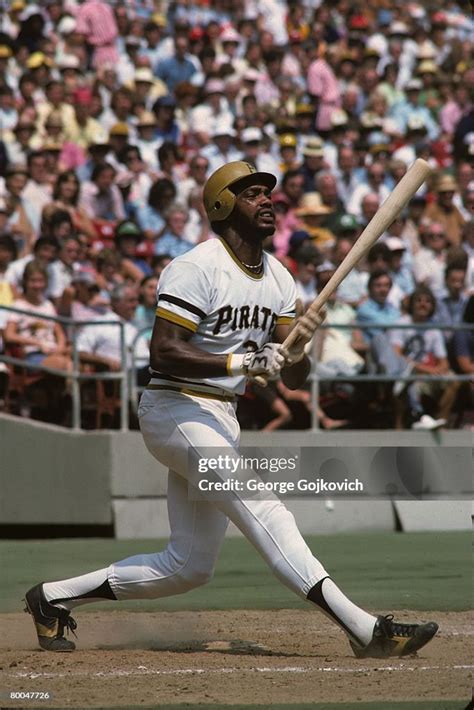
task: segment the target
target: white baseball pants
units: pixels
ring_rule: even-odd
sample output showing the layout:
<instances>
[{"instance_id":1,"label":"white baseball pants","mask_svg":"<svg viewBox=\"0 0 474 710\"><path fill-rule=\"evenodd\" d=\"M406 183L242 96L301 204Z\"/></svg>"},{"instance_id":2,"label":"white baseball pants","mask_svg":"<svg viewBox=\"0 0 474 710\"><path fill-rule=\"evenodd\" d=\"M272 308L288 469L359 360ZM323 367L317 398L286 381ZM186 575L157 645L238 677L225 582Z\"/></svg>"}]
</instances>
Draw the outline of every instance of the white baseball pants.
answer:
<instances>
[{"instance_id":1,"label":"white baseball pants","mask_svg":"<svg viewBox=\"0 0 474 710\"><path fill-rule=\"evenodd\" d=\"M293 516L276 496L266 492L264 500L242 499L237 492L229 492L223 500L190 500L188 493L188 459L190 447L200 456L200 450L212 447L236 451L239 442L240 430L232 403L190 396L173 392L146 390L142 397L139 410L140 427L147 447L154 457L169 468L168 491L168 507L171 535L168 545L164 551L153 554L138 555L113 564L107 569L107 577L117 599L144 598L157 598L182 593L207 582L211 578L229 520L235 524L255 547L281 582L303 598L318 581L328 576L324 568L312 554L297 527Z\"/></svg>"}]
</instances>

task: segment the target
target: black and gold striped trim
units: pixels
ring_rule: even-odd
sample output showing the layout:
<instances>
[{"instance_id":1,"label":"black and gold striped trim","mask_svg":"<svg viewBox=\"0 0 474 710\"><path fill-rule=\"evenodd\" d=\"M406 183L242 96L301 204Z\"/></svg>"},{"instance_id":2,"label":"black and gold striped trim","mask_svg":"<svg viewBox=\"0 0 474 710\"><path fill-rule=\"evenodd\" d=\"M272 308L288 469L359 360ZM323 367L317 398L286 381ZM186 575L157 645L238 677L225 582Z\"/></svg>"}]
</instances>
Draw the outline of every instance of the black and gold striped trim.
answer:
<instances>
[{"instance_id":1,"label":"black and gold striped trim","mask_svg":"<svg viewBox=\"0 0 474 710\"><path fill-rule=\"evenodd\" d=\"M294 320L294 316L278 316L276 321L276 325L288 325L292 324Z\"/></svg>"},{"instance_id":2,"label":"black and gold striped trim","mask_svg":"<svg viewBox=\"0 0 474 710\"><path fill-rule=\"evenodd\" d=\"M190 389L190 388L167 385L150 384L145 388L148 390L173 391L192 396L201 397L207 399L213 399L223 401L233 402L237 399L230 395L230 396L204 392L197 390Z\"/></svg>"},{"instance_id":3,"label":"black and gold striped trim","mask_svg":"<svg viewBox=\"0 0 474 710\"><path fill-rule=\"evenodd\" d=\"M156 316L178 325L194 333L198 330L198 325L187 319L163 308L159 307L156 310Z\"/></svg>"},{"instance_id":4,"label":"black and gold striped trim","mask_svg":"<svg viewBox=\"0 0 474 710\"><path fill-rule=\"evenodd\" d=\"M194 305L180 298L170 294L163 293L158 296L158 302L162 300L171 303L180 307L196 315L202 319L206 319L206 314L200 309Z\"/></svg>"},{"instance_id":5,"label":"black and gold striped trim","mask_svg":"<svg viewBox=\"0 0 474 710\"><path fill-rule=\"evenodd\" d=\"M248 276L255 280L262 280L264 273L264 265L261 273L257 274L248 269L240 260L231 248L223 238L219 238L219 240L229 255L239 268Z\"/></svg>"},{"instance_id":6,"label":"black and gold striped trim","mask_svg":"<svg viewBox=\"0 0 474 710\"><path fill-rule=\"evenodd\" d=\"M164 374L154 370L150 370L151 378L151 384L154 384L153 381L154 379L159 380L164 380L172 385L183 386L194 388L197 384L201 385L195 381L177 377L170 375ZM219 394L223 393L221 389L207 383L206 382L204 386L212 392L214 390ZM161 384L163 383L159 382L155 384Z\"/></svg>"}]
</instances>

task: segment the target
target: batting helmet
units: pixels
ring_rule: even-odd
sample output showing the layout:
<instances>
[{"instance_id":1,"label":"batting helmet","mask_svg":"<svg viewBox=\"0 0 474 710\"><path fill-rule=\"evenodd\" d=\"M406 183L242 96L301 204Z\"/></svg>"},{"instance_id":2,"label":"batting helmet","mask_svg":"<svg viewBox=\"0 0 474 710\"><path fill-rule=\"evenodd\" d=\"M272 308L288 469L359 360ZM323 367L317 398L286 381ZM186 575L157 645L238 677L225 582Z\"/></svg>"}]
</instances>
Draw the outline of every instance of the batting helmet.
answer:
<instances>
[{"instance_id":1,"label":"batting helmet","mask_svg":"<svg viewBox=\"0 0 474 710\"><path fill-rule=\"evenodd\" d=\"M215 171L206 182L203 193L204 205L210 222L222 221L228 218L234 209L236 198L235 188L237 183L243 183L238 187L242 189L253 184L263 184L271 189L275 187L277 181L274 175L264 172L260 172L247 162L241 161L234 161L224 165Z\"/></svg>"}]
</instances>

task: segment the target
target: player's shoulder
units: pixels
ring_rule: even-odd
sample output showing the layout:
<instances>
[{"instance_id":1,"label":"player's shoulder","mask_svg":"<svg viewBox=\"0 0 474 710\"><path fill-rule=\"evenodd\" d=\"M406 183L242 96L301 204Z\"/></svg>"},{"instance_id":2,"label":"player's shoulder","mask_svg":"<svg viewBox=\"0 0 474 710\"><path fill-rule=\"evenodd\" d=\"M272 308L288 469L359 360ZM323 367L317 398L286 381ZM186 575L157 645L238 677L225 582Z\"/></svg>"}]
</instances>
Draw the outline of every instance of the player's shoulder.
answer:
<instances>
[{"instance_id":1,"label":"player's shoulder","mask_svg":"<svg viewBox=\"0 0 474 710\"><path fill-rule=\"evenodd\" d=\"M289 283L293 283L294 279L287 267L282 264L276 257L269 253L265 252L267 263L269 269L278 280L283 281L288 281Z\"/></svg>"}]
</instances>

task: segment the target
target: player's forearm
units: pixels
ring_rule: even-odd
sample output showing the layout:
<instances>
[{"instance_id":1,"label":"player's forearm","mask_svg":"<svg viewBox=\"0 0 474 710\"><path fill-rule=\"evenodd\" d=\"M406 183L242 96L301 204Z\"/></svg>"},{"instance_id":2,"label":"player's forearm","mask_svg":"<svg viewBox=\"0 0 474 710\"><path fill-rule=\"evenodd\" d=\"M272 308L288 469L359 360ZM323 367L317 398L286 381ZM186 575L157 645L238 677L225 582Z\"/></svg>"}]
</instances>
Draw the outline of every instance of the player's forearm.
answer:
<instances>
[{"instance_id":1,"label":"player's forearm","mask_svg":"<svg viewBox=\"0 0 474 710\"><path fill-rule=\"evenodd\" d=\"M152 369L161 373L184 378L199 378L222 377L228 375L227 366L227 355L214 355L204 351L184 341L178 341L155 351L151 348L150 363Z\"/></svg>"},{"instance_id":2,"label":"player's forearm","mask_svg":"<svg viewBox=\"0 0 474 710\"><path fill-rule=\"evenodd\" d=\"M306 355L305 355L302 360L292 365L285 366L281 372L281 378L285 386L293 390L297 389L303 386L306 381L310 371L311 367L310 361Z\"/></svg>"}]
</instances>

